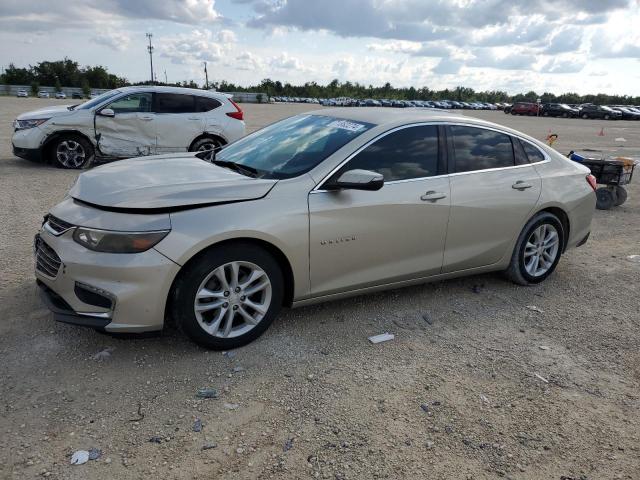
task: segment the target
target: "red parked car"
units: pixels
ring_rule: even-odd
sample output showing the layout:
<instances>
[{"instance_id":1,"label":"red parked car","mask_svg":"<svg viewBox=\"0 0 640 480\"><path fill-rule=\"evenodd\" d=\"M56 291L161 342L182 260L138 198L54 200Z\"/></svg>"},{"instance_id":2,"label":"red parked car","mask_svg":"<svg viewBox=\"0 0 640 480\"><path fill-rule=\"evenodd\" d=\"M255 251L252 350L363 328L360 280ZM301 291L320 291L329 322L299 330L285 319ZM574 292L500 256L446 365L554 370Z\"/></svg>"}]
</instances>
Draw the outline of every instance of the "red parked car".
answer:
<instances>
[{"instance_id":1,"label":"red parked car","mask_svg":"<svg viewBox=\"0 0 640 480\"><path fill-rule=\"evenodd\" d=\"M534 116L539 114L539 106L537 103L521 102L515 102L511 108L511 115L530 115Z\"/></svg>"}]
</instances>

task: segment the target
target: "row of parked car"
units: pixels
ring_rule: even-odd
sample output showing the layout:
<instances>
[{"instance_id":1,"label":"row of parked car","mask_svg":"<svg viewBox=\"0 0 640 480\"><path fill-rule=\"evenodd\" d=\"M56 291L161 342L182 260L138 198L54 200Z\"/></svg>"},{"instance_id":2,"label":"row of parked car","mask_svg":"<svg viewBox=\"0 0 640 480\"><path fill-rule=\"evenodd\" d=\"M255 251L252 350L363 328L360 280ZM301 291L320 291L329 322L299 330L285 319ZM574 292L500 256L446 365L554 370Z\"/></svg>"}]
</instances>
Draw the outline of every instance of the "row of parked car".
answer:
<instances>
[{"instance_id":1,"label":"row of parked car","mask_svg":"<svg viewBox=\"0 0 640 480\"><path fill-rule=\"evenodd\" d=\"M357 107L368 106L389 107L402 108L417 107L430 108L453 109L492 110L501 110L510 104L504 103L474 102L465 102L449 100L428 101L418 100L376 99L356 99L345 97L320 99L316 98L292 97L273 97L274 103L306 103L319 104L325 106L344 106Z\"/></svg>"},{"instance_id":2,"label":"row of parked car","mask_svg":"<svg viewBox=\"0 0 640 480\"><path fill-rule=\"evenodd\" d=\"M29 92L25 89L21 89L17 91L16 97L21 98L25 98L29 97ZM44 91L40 91L36 94L38 98L51 98L50 92ZM66 93L62 92L55 92L54 97L58 99L66 99L67 97ZM71 96L72 99L81 99L85 98L82 93L74 92ZM100 94L93 92L86 98L95 98Z\"/></svg>"},{"instance_id":3,"label":"row of parked car","mask_svg":"<svg viewBox=\"0 0 640 480\"><path fill-rule=\"evenodd\" d=\"M597 105L589 103L585 104L546 103L540 104L529 102L516 102L511 106L504 108L506 114L518 115L545 116L572 118L617 120L621 119L628 120L640 120L640 106L624 105Z\"/></svg>"},{"instance_id":4,"label":"row of parked car","mask_svg":"<svg viewBox=\"0 0 640 480\"><path fill-rule=\"evenodd\" d=\"M376 107L387 107L404 108L413 107L451 109L489 110L502 110L505 114L539 116L549 116L569 118L599 119L614 120L618 119L631 120L640 120L640 106L624 105L614 105L606 106L591 104L540 103L526 102L517 102L513 104L498 102L494 103L486 102L467 102L448 100L429 101L417 100L377 99L356 99L344 97L325 99L298 97L272 97L271 101L277 103L283 102L288 103L309 103L327 106Z\"/></svg>"}]
</instances>

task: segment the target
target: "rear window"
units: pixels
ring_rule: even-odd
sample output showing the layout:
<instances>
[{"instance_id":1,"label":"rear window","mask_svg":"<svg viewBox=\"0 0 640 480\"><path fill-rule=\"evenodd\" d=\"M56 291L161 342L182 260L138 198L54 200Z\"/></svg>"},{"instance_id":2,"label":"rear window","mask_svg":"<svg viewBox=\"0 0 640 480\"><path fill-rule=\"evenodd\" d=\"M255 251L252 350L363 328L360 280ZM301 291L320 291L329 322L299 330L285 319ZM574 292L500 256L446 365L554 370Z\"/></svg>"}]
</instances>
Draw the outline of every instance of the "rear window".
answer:
<instances>
[{"instance_id":1,"label":"rear window","mask_svg":"<svg viewBox=\"0 0 640 480\"><path fill-rule=\"evenodd\" d=\"M187 113L193 113L195 110L195 100L193 96L189 95L164 93L158 93L156 96L156 113L170 113L174 114Z\"/></svg>"},{"instance_id":2,"label":"rear window","mask_svg":"<svg viewBox=\"0 0 640 480\"><path fill-rule=\"evenodd\" d=\"M515 165L514 153L511 139L508 135L498 132L481 128L462 126L450 126L454 150L455 166L455 172L464 172L498 168L510 167Z\"/></svg>"}]
</instances>

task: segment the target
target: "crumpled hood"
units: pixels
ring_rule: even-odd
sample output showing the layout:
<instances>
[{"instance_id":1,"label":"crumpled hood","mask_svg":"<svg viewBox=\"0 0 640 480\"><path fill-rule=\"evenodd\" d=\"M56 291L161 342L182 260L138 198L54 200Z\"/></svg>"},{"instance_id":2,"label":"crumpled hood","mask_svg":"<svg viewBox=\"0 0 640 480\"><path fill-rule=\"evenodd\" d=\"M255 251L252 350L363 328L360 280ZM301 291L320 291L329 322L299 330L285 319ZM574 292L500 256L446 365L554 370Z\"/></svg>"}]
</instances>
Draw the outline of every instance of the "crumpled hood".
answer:
<instances>
[{"instance_id":1,"label":"crumpled hood","mask_svg":"<svg viewBox=\"0 0 640 480\"><path fill-rule=\"evenodd\" d=\"M57 106L51 106L36 110L31 111L21 114L17 118L18 120L48 118L62 114L69 114L72 112L68 110L69 105L60 106L56 105Z\"/></svg>"},{"instance_id":2,"label":"crumpled hood","mask_svg":"<svg viewBox=\"0 0 640 480\"><path fill-rule=\"evenodd\" d=\"M70 197L97 206L122 209L158 209L184 207L258 199L264 197L278 180L255 179L212 164L195 157L195 153L185 153L142 157L114 162L82 173L70 191Z\"/></svg>"}]
</instances>

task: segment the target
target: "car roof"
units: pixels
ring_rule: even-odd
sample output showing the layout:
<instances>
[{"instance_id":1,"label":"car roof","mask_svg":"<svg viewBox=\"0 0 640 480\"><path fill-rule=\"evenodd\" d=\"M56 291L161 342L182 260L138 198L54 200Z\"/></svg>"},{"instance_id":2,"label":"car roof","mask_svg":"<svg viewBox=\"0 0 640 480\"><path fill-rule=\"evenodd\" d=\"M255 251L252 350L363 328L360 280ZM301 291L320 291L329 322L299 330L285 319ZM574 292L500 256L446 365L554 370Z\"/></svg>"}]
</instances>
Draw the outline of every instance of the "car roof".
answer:
<instances>
[{"instance_id":1,"label":"car roof","mask_svg":"<svg viewBox=\"0 0 640 480\"><path fill-rule=\"evenodd\" d=\"M336 117L347 120L371 123L383 129L389 129L404 125L415 123L429 122L462 123L473 126L486 127L528 139L539 145L539 141L519 131L501 125L477 118L439 109L419 108L406 109L402 108L376 107L359 108L345 107L337 107L311 111L308 114Z\"/></svg>"},{"instance_id":2,"label":"car roof","mask_svg":"<svg viewBox=\"0 0 640 480\"><path fill-rule=\"evenodd\" d=\"M189 88L165 86L141 85L143 86L132 86L119 88L118 90L122 92L139 91L147 91L159 93L172 93L190 95L213 96L219 98L229 98L223 93L210 90L206 90Z\"/></svg>"}]
</instances>

